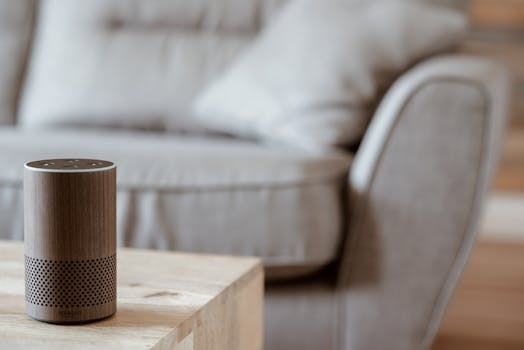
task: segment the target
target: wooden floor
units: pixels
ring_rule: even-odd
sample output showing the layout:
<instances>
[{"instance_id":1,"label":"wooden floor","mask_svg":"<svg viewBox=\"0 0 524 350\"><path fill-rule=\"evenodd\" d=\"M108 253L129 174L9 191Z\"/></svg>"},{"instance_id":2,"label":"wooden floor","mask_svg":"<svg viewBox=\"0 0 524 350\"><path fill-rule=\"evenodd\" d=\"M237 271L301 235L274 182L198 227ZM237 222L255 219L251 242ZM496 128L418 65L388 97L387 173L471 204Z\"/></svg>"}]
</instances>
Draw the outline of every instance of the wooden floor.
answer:
<instances>
[{"instance_id":1,"label":"wooden floor","mask_svg":"<svg viewBox=\"0 0 524 350\"><path fill-rule=\"evenodd\" d=\"M482 241L477 244L462 280L449 307L445 318L432 350L524 350L524 242L500 242Z\"/></svg>"}]
</instances>

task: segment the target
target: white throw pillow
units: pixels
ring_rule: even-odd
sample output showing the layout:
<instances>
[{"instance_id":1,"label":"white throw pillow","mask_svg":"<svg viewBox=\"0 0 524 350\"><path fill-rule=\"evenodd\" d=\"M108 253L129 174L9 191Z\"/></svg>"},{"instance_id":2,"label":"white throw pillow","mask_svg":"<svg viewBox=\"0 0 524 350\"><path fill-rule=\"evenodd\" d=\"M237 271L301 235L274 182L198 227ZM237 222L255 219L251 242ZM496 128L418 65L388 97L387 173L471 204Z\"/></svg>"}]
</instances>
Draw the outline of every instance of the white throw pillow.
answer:
<instances>
[{"instance_id":1,"label":"white throw pillow","mask_svg":"<svg viewBox=\"0 0 524 350\"><path fill-rule=\"evenodd\" d=\"M418 2L391 0L356 1L340 0L296 0L290 2L250 46L235 60L227 71L203 91L196 99L194 106L197 117L212 130L272 141L284 142L307 147L327 147L354 143L362 136L372 113L373 103L385 78L398 74L422 57L448 48L461 38L467 26L466 20L462 14L452 10Z\"/></svg>"}]
</instances>

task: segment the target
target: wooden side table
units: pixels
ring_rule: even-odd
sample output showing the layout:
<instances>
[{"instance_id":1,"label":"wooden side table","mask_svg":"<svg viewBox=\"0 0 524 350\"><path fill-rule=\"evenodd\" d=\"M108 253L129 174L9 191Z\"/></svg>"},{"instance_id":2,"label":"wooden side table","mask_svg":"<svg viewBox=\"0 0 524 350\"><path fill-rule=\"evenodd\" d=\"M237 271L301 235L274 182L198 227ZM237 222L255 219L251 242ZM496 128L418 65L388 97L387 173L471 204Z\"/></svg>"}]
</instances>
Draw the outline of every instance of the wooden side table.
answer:
<instances>
[{"instance_id":1,"label":"wooden side table","mask_svg":"<svg viewBox=\"0 0 524 350\"><path fill-rule=\"evenodd\" d=\"M33 320L24 313L24 266L23 245L19 243L0 241L0 349L109 349L174 349L178 350L201 349L237 349L241 350L262 349L263 327L263 270L260 260L256 258L204 255L125 249L118 250L118 311L113 317L93 323L65 326L48 324Z\"/></svg>"}]
</instances>

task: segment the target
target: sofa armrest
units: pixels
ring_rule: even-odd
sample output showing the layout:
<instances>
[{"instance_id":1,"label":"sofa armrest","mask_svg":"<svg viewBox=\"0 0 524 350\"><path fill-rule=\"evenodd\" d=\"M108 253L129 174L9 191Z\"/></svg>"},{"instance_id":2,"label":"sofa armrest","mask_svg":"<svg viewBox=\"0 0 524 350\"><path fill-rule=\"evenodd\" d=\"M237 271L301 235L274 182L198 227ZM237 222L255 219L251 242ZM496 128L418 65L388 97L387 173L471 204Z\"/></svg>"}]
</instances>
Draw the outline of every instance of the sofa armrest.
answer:
<instances>
[{"instance_id":1,"label":"sofa armrest","mask_svg":"<svg viewBox=\"0 0 524 350\"><path fill-rule=\"evenodd\" d=\"M427 349L431 344L446 306L459 278L473 244L481 205L488 188L498 155L501 136L505 126L508 90L508 75L504 67L486 59L463 56L445 56L427 60L408 72L395 83L381 103L355 158L349 180L350 204L349 237L345 243L338 281L341 303L341 348L365 350L380 349Z\"/></svg>"}]
</instances>

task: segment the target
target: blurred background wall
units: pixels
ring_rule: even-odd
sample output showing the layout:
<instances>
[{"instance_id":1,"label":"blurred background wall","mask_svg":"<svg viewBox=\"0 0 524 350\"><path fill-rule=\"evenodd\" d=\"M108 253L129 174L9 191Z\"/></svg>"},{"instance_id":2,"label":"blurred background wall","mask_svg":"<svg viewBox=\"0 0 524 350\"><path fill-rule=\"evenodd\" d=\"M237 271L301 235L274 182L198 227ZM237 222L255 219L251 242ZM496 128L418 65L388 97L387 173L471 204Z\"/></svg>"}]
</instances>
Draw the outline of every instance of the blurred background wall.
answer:
<instances>
[{"instance_id":1,"label":"blurred background wall","mask_svg":"<svg viewBox=\"0 0 524 350\"><path fill-rule=\"evenodd\" d=\"M500 59L509 63L513 70L514 74L514 95L512 113L512 121L522 127L524 126L524 0L471 0L470 17L473 30L469 38L464 45L463 51L473 53L482 54Z\"/></svg>"},{"instance_id":2,"label":"blurred background wall","mask_svg":"<svg viewBox=\"0 0 524 350\"><path fill-rule=\"evenodd\" d=\"M462 52L484 55L504 61L511 67L513 79L513 90L510 114L510 121L501 158L499 170L494 180L493 194L488 204L481 233L491 238L502 239L510 238L524 240L524 183L524 0L471 0L470 15L472 30L462 48Z\"/></svg>"},{"instance_id":3,"label":"blurred background wall","mask_svg":"<svg viewBox=\"0 0 524 350\"><path fill-rule=\"evenodd\" d=\"M513 78L513 95L510 120L501 157L499 169L495 177L493 189L485 211L480 233L482 237L478 242L460 286L448 310L446 318L442 325L433 350L509 350L524 349L524 319L522 315L524 304L524 132L524 0L471 0L470 16L472 31L462 48L463 52L485 55L504 61L511 67Z\"/></svg>"}]
</instances>

